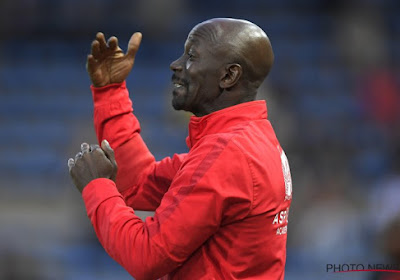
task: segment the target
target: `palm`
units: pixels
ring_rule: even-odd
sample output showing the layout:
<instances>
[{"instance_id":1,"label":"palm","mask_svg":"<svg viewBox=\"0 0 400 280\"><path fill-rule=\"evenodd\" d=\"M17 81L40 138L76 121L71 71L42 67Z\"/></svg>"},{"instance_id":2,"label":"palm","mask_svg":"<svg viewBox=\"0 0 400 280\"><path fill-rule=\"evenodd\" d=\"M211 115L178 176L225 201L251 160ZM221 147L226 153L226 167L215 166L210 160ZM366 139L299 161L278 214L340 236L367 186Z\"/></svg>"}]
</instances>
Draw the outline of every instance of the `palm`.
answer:
<instances>
[{"instance_id":1,"label":"palm","mask_svg":"<svg viewBox=\"0 0 400 280\"><path fill-rule=\"evenodd\" d=\"M95 40L92 44L92 53L88 56L87 67L88 72L94 86L99 87L114 83L120 83L125 80L133 67L135 56L140 44L141 38L141 33L135 33L131 38L128 45L128 50L126 54L124 54L118 45L118 41L116 37L111 37L107 45L103 33L98 33Z\"/></svg>"},{"instance_id":2,"label":"palm","mask_svg":"<svg viewBox=\"0 0 400 280\"><path fill-rule=\"evenodd\" d=\"M113 83L120 83L124 81L128 75L132 68L133 64L133 60L129 59L125 57L115 57L111 54L103 59L98 61L97 66L94 72L90 74L92 81L95 86L102 86Z\"/></svg>"}]
</instances>

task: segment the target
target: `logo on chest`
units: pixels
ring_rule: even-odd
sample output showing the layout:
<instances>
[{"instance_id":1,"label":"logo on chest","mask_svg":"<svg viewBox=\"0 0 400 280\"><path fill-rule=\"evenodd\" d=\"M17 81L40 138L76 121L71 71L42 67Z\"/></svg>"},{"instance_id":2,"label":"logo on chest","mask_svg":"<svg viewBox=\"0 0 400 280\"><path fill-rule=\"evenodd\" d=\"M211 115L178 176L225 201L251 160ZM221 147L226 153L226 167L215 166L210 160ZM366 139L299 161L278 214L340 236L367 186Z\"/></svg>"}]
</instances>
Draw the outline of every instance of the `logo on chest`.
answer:
<instances>
[{"instance_id":1,"label":"logo on chest","mask_svg":"<svg viewBox=\"0 0 400 280\"><path fill-rule=\"evenodd\" d=\"M285 188L285 200L289 200L292 199L292 181L290 169L288 160L284 151L278 146L278 148L280 151L280 153L282 168L284 178Z\"/></svg>"}]
</instances>

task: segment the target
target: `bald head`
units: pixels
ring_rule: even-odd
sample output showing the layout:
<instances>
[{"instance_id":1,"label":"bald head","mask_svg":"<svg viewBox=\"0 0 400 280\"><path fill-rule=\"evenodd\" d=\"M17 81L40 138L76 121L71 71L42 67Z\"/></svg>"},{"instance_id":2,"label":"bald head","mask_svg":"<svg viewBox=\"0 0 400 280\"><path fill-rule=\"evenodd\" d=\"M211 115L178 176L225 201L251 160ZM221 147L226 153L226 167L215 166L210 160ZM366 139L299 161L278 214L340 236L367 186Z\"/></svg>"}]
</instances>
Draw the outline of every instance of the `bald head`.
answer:
<instances>
[{"instance_id":1,"label":"bald head","mask_svg":"<svg viewBox=\"0 0 400 280\"><path fill-rule=\"evenodd\" d=\"M172 78L174 86L172 103L175 109L190 111L199 117L217 110L245 102L254 100L259 87L270 71L274 58L270 42L264 31L256 25L248 21L228 18L215 18L198 24L191 30L185 43L184 52L181 57L172 63L170 67L174 74Z\"/></svg>"},{"instance_id":2,"label":"bald head","mask_svg":"<svg viewBox=\"0 0 400 280\"><path fill-rule=\"evenodd\" d=\"M252 86L258 88L269 72L272 66L274 59L271 43L265 32L258 26L246 20L227 18L215 18L203 22L195 26L188 36L195 34L206 38L214 44L214 48L218 53L218 57L232 63L238 63L243 68L243 80L248 82Z\"/></svg>"}]
</instances>

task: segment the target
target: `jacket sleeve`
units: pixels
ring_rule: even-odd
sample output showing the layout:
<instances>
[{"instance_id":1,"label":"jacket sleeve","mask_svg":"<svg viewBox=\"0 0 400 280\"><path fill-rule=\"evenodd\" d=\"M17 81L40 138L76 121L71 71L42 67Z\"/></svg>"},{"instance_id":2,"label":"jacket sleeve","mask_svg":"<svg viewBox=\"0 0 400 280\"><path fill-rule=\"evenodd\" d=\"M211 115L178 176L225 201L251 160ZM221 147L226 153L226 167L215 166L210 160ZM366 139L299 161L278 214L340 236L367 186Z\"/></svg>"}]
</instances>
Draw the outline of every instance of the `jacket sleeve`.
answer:
<instances>
[{"instance_id":1,"label":"jacket sleeve","mask_svg":"<svg viewBox=\"0 0 400 280\"><path fill-rule=\"evenodd\" d=\"M90 220L102 245L111 257L119 263L136 279L156 279L169 273L182 264L223 225L245 218L251 209L253 194L252 178L244 155L231 147L227 147L228 143L225 139L219 139L191 152L174 179L168 191L163 198L153 217L148 217L144 223L137 217L132 209L128 207L110 179L95 179L83 189L83 197ZM227 163L229 163L229 172L225 172Z\"/></svg>"},{"instance_id":2,"label":"jacket sleeve","mask_svg":"<svg viewBox=\"0 0 400 280\"><path fill-rule=\"evenodd\" d=\"M187 154L175 154L172 158L168 157L158 162L156 162L154 157L148 149L140 135L140 125L138 120L133 114L132 104L125 82L118 84L114 84L99 88L91 87L94 104L94 124L97 137L100 144L103 139L107 139L114 150L116 159L118 166L118 172L116 182L116 186L125 199L127 204L131 207L138 210L150 210L154 211L160 203L161 199L169 187L173 178L186 155Z\"/></svg>"}]
</instances>

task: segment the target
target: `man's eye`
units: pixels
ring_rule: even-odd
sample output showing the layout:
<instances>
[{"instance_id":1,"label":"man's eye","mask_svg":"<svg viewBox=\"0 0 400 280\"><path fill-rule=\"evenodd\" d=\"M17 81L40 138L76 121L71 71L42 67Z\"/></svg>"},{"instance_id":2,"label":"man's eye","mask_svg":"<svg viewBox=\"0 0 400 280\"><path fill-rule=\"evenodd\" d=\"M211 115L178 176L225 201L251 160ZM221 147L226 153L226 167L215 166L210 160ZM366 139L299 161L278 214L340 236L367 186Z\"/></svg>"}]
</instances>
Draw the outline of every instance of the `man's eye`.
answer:
<instances>
[{"instance_id":1,"label":"man's eye","mask_svg":"<svg viewBox=\"0 0 400 280\"><path fill-rule=\"evenodd\" d=\"M191 60L194 56L193 53L189 52L188 55L188 56Z\"/></svg>"}]
</instances>

